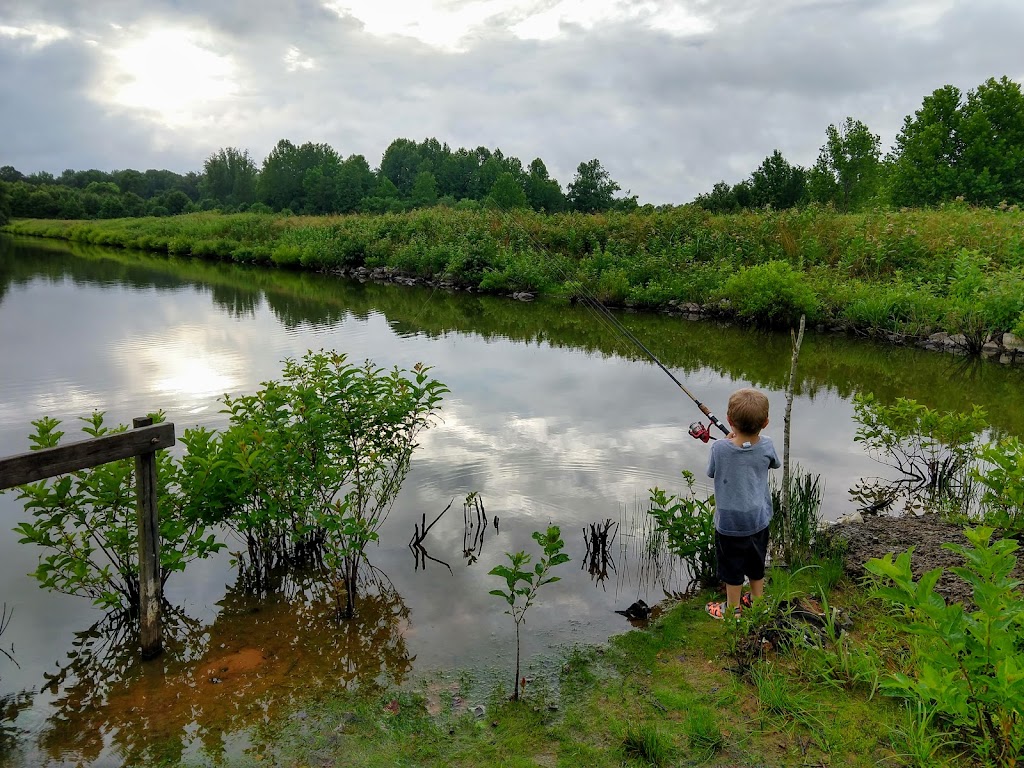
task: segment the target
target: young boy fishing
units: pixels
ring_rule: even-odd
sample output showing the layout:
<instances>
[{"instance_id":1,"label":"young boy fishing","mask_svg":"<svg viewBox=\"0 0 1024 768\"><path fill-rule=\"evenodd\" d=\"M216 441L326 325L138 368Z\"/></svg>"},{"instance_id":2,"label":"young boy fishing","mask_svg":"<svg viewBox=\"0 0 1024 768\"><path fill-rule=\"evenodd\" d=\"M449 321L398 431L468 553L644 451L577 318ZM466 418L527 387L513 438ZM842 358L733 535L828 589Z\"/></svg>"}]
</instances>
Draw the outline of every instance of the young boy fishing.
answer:
<instances>
[{"instance_id":1,"label":"young boy fishing","mask_svg":"<svg viewBox=\"0 0 1024 768\"><path fill-rule=\"evenodd\" d=\"M759 433L768 425L769 401L759 390L746 388L734 392L728 402L727 419L732 431L728 438L712 443L707 473L714 480L715 502L714 522L718 576L726 586L726 603L709 602L705 610L715 619L739 615L742 605L747 606L762 595L763 591L770 522L773 512L768 480L768 469L780 468L781 464L770 438ZM745 577L750 581L750 593L742 596L742 587Z\"/></svg>"}]
</instances>

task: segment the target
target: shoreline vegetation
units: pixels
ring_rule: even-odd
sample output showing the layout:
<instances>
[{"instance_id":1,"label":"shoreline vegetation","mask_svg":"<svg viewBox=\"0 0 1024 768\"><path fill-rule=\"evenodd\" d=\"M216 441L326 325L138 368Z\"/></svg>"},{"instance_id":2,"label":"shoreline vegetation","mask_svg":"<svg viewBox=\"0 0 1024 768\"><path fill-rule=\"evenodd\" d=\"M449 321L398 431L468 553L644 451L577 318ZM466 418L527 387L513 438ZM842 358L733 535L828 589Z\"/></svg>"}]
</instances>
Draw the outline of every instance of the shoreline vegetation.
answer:
<instances>
[{"instance_id":1,"label":"shoreline vegetation","mask_svg":"<svg viewBox=\"0 0 1024 768\"><path fill-rule=\"evenodd\" d=\"M1015 758L978 747L963 729L964 742L953 741L908 696L897 694L890 680L920 662L920 649L907 624L920 614L895 610L885 597L884 580L866 583L852 577L854 563L843 555L847 527L857 536L857 523L835 526L836 535L800 568L772 567L764 601L745 611L739 621L713 622L702 609L711 589L657 605L650 618L601 645L567 647L524 668L523 698L511 701L500 676L481 678L461 670L428 676L399 687L381 685L299 700L255 730L243 755L233 757L231 765L475 766L592 766L759 765L937 766L1016 765ZM189 764L178 742L153 749L156 764L167 767ZM918 518L910 517L886 526L882 540L913 538ZM938 541L924 542L922 552L938 552ZM915 577L923 570L915 559Z\"/></svg>"},{"instance_id":2,"label":"shoreline vegetation","mask_svg":"<svg viewBox=\"0 0 1024 768\"><path fill-rule=\"evenodd\" d=\"M438 208L401 213L334 216L204 212L165 217L95 220L14 220L0 230L10 233L207 259L511 296L525 301L540 295L585 302L591 294L606 305L695 317L712 317L764 327L790 326L802 313L820 331L844 332L933 349L985 356L1007 363L1024 362L1024 213L1015 210L981 209L955 204L941 208L842 214L816 205L799 210L713 214L689 205L670 210L548 215L523 209L466 211Z\"/></svg>"}]
</instances>

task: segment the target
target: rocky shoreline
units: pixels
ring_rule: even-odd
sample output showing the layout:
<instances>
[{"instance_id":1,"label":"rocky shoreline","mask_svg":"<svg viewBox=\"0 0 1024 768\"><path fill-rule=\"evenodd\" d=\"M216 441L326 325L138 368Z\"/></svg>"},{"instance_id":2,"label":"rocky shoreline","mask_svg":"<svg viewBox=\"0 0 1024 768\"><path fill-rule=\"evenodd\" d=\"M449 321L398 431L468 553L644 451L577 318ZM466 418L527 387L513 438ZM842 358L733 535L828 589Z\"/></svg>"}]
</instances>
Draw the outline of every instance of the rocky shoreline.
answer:
<instances>
[{"instance_id":1,"label":"rocky shoreline","mask_svg":"<svg viewBox=\"0 0 1024 768\"><path fill-rule=\"evenodd\" d=\"M950 334L946 332L936 332L926 336L920 336L902 333L889 333L878 336L895 345L909 346L956 355L980 354L983 358L1006 365L1024 365L1024 340L1009 332L993 334L984 340L972 339L963 334ZM371 268L362 266L334 270L332 274L364 282L368 281L409 286L420 286L472 293L479 291L472 287L459 285L454 277L443 274L439 277L428 279L411 276L395 268L386 266ZM665 307L655 311L689 320L722 319L731 317L731 303L727 300L705 304L670 300ZM817 325L816 332L851 333L857 330L843 325L828 326ZM509 298L525 302L534 300L537 294L525 291L504 294ZM634 309L629 301L624 305L627 310Z\"/></svg>"}]
</instances>

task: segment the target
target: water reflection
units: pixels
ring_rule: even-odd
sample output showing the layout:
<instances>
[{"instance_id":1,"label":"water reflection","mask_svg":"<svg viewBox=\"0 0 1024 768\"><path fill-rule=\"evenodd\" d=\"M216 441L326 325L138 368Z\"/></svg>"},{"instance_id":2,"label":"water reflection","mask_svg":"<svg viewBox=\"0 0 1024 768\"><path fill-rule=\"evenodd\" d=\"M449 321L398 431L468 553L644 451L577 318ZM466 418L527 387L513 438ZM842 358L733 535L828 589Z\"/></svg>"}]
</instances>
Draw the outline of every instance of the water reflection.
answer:
<instances>
[{"instance_id":1,"label":"water reflection","mask_svg":"<svg viewBox=\"0 0 1024 768\"><path fill-rule=\"evenodd\" d=\"M114 615L77 634L65 664L46 678L45 690L54 695L53 711L37 741L44 758L52 762L92 763L103 760L143 765L160 760L178 760L196 751L216 761L225 757L226 735L245 731L306 696L358 686L399 685L410 675L415 657L410 654L404 638L409 622L409 609L385 574L368 564L363 570L363 595L355 619L339 621L333 594L316 573L287 578L280 592L256 602L242 584L231 587L220 604L221 614L208 627L176 610L169 613L165 627L165 654L154 662L140 664L135 626Z\"/></svg>"},{"instance_id":2,"label":"water reflection","mask_svg":"<svg viewBox=\"0 0 1024 768\"><path fill-rule=\"evenodd\" d=\"M613 573L617 573L616 565L613 553L613 548L618 531L618 525L609 518L600 523L590 523L589 529L583 529L583 536L585 551L581 569L585 569L596 585L605 590L605 583L609 577L609 569Z\"/></svg>"}]
</instances>

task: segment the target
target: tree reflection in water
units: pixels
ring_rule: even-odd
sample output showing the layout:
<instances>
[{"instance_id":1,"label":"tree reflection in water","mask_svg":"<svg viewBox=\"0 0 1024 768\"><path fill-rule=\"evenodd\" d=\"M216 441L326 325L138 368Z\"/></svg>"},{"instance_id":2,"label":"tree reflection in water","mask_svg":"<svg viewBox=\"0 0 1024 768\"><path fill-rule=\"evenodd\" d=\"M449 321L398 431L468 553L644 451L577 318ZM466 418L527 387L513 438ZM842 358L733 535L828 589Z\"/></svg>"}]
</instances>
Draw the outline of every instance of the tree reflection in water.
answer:
<instances>
[{"instance_id":1,"label":"tree reflection in water","mask_svg":"<svg viewBox=\"0 0 1024 768\"><path fill-rule=\"evenodd\" d=\"M257 601L239 584L234 585L219 604L222 612L208 628L179 613L169 613L165 628L165 654L145 665L138 660L137 630L129 623L113 616L78 634L67 664L47 679L55 712L39 736L39 748L50 761L88 764L114 756L125 764L145 764L161 760L177 760L198 751L215 760L226 757L226 742L264 722L282 709L321 692L402 684L416 659L408 654L405 637L410 612L388 578L379 570L364 562L359 613L351 620L339 621L331 589L314 573L287 577L278 593Z\"/></svg>"}]
</instances>

